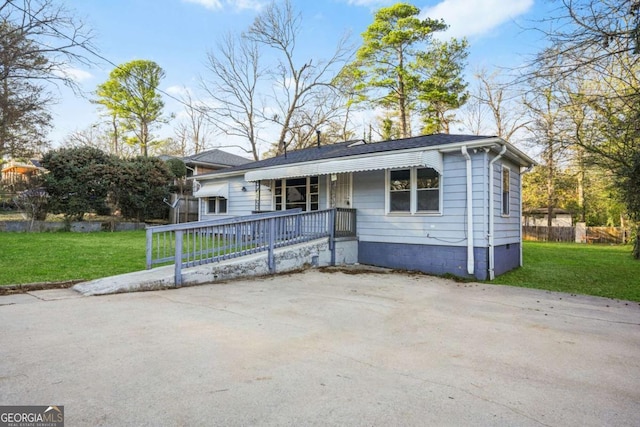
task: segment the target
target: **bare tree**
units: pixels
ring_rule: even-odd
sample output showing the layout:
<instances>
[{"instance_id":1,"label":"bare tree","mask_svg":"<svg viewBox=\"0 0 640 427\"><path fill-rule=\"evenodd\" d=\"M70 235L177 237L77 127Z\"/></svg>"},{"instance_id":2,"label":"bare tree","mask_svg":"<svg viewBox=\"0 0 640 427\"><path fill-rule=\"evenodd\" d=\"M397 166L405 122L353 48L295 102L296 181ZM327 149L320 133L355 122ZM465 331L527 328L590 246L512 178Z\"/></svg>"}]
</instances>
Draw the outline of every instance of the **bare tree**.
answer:
<instances>
[{"instance_id":1,"label":"bare tree","mask_svg":"<svg viewBox=\"0 0 640 427\"><path fill-rule=\"evenodd\" d=\"M492 117L495 128L495 135L505 140L510 141L516 132L526 127L528 123L525 110L521 107L521 103L516 101L516 96L508 90L508 86L499 82L497 72L488 75L487 70L483 70L476 74L480 90L480 103L486 106L489 110Z\"/></svg>"},{"instance_id":2,"label":"bare tree","mask_svg":"<svg viewBox=\"0 0 640 427\"><path fill-rule=\"evenodd\" d=\"M85 129L76 130L67 135L64 140L65 146L74 148L87 147L92 147L97 148L107 153L126 158L135 156L138 152L132 146L125 144L121 146L114 144L113 123L102 122L93 124Z\"/></svg>"},{"instance_id":3,"label":"bare tree","mask_svg":"<svg viewBox=\"0 0 640 427\"><path fill-rule=\"evenodd\" d=\"M487 108L482 101L483 95L481 86L476 85L470 93L469 99L463 108L462 118L461 122L468 131L475 135L483 135L489 133L486 123L489 113Z\"/></svg>"},{"instance_id":4,"label":"bare tree","mask_svg":"<svg viewBox=\"0 0 640 427\"><path fill-rule=\"evenodd\" d=\"M181 97L181 101L183 105L186 116L183 121L178 124L175 129L175 133L184 156L191 154L197 154L206 149L208 139L210 135L209 123L209 119L207 115L207 107L201 102L194 99L190 91L184 87L184 93Z\"/></svg>"},{"instance_id":5,"label":"bare tree","mask_svg":"<svg viewBox=\"0 0 640 427\"><path fill-rule=\"evenodd\" d=\"M258 104L258 85L266 72L260 67L258 46L256 42L249 39L243 34L237 35L228 34L218 43L216 52L209 52L207 56L207 68L211 74L210 78L201 78L201 85L211 102L207 110L212 117L211 124L224 134L248 141L250 149L246 151L252 154L255 161L259 159L260 130L264 121Z\"/></svg>"},{"instance_id":6,"label":"bare tree","mask_svg":"<svg viewBox=\"0 0 640 427\"><path fill-rule=\"evenodd\" d=\"M550 47L540 52L536 57L535 62L547 64L543 69L537 69L538 74L543 73L548 78L561 79L576 72L596 71L604 75L610 74L609 66L621 56L633 58L628 65L633 69L640 58L640 0L560 0L560 5L549 18L543 19L537 29L543 33L550 42Z\"/></svg>"},{"instance_id":7,"label":"bare tree","mask_svg":"<svg viewBox=\"0 0 640 427\"><path fill-rule=\"evenodd\" d=\"M68 70L71 64L90 64L87 52L94 48L91 44L92 33L85 28L83 23L53 0L0 0L0 156L8 150L14 155L28 154L34 151L33 144L40 145L45 144L45 136L50 123L50 118L47 111L48 106L53 100L53 96L47 87L47 83L62 83L74 88L78 88Z\"/></svg>"},{"instance_id":8,"label":"bare tree","mask_svg":"<svg viewBox=\"0 0 640 427\"><path fill-rule=\"evenodd\" d=\"M542 168L545 174L548 232L550 237L553 213L558 204L557 196L555 187L557 174L562 162L565 160L565 156L569 142L564 128L562 107L558 102L553 85L550 85L549 80L541 79L531 82L534 87L528 92L530 97L524 100L525 104L530 111L531 121L527 127L530 133L531 143L542 148L540 156L542 161L538 167Z\"/></svg>"},{"instance_id":9,"label":"bare tree","mask_svg":"<svg viewBox=\"0 0 640 427\"><path fill-rule=\"evenodd\" d=\"M501 82L498 71L489 73L485 68L475 73L475 89L470 95L470 101L466 104L465 113L466 117L464 123L471 132L478 135L489 133L510 141L518 131L522 130L529 124L521 97L521 92L514 89L507 83Z\"/></svg>"},{"instance_id":10,"label":"bare tree","mask_svg":"<svg viewBox=\"0 0 640 427\"><path fill-rule=\"evenodd\" d=\"M321 101L331 94L333 87L333 78L350 58L351 51L347 46L347 35L340 39L334 53L329 59L315 61L311 59L300 61L296 53L296 43L301 29L302 21L301 15L294 10L290 0L286 0L282 3L272 3L255 19L246 36L259 44L273 49L278 56L278 65L270 68L270 76L273 80L273 91L268 100L270 113L264 117L279 128L279 135L275 145L277 154L282 154L288 146L296 147L305 145L305 139L299 140L309 134L300 128L308 126L310 117L314 122L311 127L317 127L319 116L329 115L327 111L317 115L317 108Z\"/></svg>"},{"instance_id":11,"label":"bare tree","mask_svg":"<svg viewBox=\"0 0 640 427\"><path fill-rule=\"evenodd\" d=\"M590 126L598 129L599 138L575 139L587 152L592 154L592 160L609 169L626 204L629 217L640 225L640 188L634 174L640 167L640 61L640 0L561 0L561 4L553 17L544 21L541 29L551 44L536 56L534 69L526 73L525 78L545 78L559 83L569 80L588 81L587 85L581 85L579 92L572 93L568 98L571 103L587 105L589 109ZM640 260L640 226L636 226L634 256Z\"/></svg>"}]
</instances>

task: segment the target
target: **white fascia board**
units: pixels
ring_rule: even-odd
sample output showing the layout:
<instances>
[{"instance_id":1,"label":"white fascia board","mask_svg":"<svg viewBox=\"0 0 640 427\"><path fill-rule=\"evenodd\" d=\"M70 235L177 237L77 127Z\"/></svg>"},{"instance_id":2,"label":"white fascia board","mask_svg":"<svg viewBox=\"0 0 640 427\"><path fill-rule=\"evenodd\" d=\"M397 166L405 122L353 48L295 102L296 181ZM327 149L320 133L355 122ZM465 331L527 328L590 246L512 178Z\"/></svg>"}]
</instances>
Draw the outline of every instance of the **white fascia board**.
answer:
<instances>
[{"instance_id":1,"label":"white fascia board","mask_svg":"<svg viewBox=\"0 0 640 427\"><path fill-rule=\"evenodd\" d=\"M211 180L224 179L232 177L243 176L246 172L246 170L239 170L237 171L226 172L216 173L210 172L210 173L195 175L186 178L188 179L192 179L200 181L206 181Z\"/></svg>"}]
</instances>

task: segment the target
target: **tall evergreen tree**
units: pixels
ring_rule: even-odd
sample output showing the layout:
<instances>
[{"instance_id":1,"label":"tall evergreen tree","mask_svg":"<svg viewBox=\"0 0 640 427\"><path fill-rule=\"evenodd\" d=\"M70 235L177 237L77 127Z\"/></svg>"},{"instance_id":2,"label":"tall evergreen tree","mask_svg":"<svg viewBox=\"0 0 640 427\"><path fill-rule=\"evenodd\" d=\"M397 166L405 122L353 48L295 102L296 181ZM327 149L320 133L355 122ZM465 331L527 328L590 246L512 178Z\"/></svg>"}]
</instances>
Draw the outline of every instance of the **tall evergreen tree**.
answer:
<instances>
[{"instance_id":1,"label":"tall evergreen tree","mask_svg":"<svg viewBox=\"0 0 640 427\"><path fill-rule=\"evenodd\" d=\"M447 27L443 20L427 18L421 20L419 8L409 4L399 3L392 6L379 9L375 14L373 22L362 35L363 43L357 52L356 61L348 67L360 82L355 88L365 94L365 100L375 107L380 107L398 113L400 137L411 136L411 112L418 108L429 118L437 117L437 123L444 123L443 118L446 104L448 109L457 104L463 104L466 98L463 93L467 85L462 82L461 74L467 47L466 41L437 42L432 39L435 33L445 31Z\"/></svg>"}]
</instances>

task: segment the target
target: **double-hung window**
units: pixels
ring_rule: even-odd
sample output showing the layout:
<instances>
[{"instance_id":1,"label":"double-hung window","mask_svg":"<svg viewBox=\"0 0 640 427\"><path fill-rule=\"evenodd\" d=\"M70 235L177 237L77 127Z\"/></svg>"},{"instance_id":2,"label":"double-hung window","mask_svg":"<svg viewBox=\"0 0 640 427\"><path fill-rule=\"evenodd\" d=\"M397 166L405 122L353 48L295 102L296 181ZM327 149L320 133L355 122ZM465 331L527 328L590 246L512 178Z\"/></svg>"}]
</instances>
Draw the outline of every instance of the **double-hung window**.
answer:
<instances>
[{"instance_id":1,"label":"double-hung window","mask_svg":"<svg viewBox=\"0 0 640 427\"><path fill-rule=\"evenodd\" d=\"M227 214L227 199L223 197L209 197L207 205L207 214Z\"/></svg>"},{"instance_id":2,"label":"double-hung window","mask_svg":"<svg viewBox=\"0 0 640 427\"><path fill-rule=\"evenodd\" d=\"M441 176L434 168L408 168L388 171L387 175L388 185L388 200L387 211L390 213L428 213L426 214L440 213L441 199Z\"/></svg>"},{"instance_id":3,"label":"double-hung window","mask_svg":"<svg viewBox=\"0 0 640 427\"><path fill-rule=\"evenodd\" d=\"M509 216L510 212L510 169L504 165L502 168L502 203L501 210L502 216Z\"/></svg>"},{"instance_id":4,"label":"double-hung window","mask_svg":"<svg viewBox=\"0 0 640 427\"><path fill-rule=\"evenodd\" d=\"M411 212L411 169L403 169L401 170L393 170L389 172L389 212Z\"/></svg>"}]
</instances>

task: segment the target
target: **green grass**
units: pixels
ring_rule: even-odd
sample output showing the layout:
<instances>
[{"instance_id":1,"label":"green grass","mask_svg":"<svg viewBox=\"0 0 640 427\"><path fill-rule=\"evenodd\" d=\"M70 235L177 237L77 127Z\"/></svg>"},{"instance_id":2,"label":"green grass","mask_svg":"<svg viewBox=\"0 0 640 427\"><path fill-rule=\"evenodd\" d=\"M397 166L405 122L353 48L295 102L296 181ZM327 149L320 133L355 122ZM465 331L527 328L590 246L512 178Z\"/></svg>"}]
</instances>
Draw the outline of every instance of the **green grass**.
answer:
<instances>
[{"instance_id":1,"label":"green grass","mask_svg":"<svg viewBox=\"0 0 640 427\"><path fill-rule=\"evenodd\" d=\"M72 233L68 232L40 233L0 233L0 285L86 280L145 269L145 230L127 232ZM640 301L640 262L631 258L631 246L620 246L526 242L523 247L524 255L524 267L497 277L492 283L572 293L593 295L625 300Z\"/></svg>"},{"instance_id":2,"label":"green grass","mask_svg":"<svg viewBox=\"0 0 640 427\"><path fill-rule=\"evenodd\" d=\"M561 243L524 242L523 251L524 266L518 269L497 277L492 283L580 294L592 295L627 300L640 301L640 261L632 259L630 245L593 245Z\"/></svg>"},{"instance_id":3,"label":"green grass","mask_svg":"<svg viewBox=\"0 0 640 427\"><path fill-rule=\"evenodd\" d=\"M107 232L85 233L58 232L46 233L0 233L0 285L20 284L42 282L54 282L76 280L86 280L145 269L145 230L111 233Z\"/></svg>"}]
</instances>

